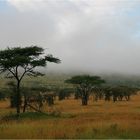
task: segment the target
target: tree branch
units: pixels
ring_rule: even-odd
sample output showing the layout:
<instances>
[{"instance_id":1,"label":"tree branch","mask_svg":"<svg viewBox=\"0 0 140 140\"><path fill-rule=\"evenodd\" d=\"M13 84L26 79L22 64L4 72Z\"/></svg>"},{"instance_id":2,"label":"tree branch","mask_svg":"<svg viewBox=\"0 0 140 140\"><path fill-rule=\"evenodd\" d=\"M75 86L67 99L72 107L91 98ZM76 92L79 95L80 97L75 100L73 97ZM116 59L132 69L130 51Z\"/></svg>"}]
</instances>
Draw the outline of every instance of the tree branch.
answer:
<instances>
[{"instance_id":1,"label":"tree branch","mask_svg":"<svg viewBox=\"0 0 140 140\"><path fill-rule=\"evenodd\" d=\"M27 70L27 66L28 68L27 64L26 67L23 69L25 70L21 76L19 80L20 81L21 81L25 74L30 71L34 68L34 66L30 68Z\"/></svg>"},{"instance_id":2,"label":"tree branch","mask_svg":"<svg viewBox=\"0 0 140 140\"><path fill-rule=\"evenodd\" d=\"M16 74L9 68L8 67L9 72L11 72L14 77L18 80L19 80Z\"/></svg>"}]
</instances>

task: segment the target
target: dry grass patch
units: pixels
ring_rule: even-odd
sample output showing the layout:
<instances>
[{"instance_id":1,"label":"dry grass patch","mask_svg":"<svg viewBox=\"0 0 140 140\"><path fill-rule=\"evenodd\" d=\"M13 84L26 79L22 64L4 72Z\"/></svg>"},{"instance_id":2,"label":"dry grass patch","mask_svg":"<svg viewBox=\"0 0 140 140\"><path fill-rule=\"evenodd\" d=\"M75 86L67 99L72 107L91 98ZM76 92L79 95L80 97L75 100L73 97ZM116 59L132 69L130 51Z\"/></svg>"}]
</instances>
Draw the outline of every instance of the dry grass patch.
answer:
<instances>
[{"instance_id":1,"label":"dry grass patch","mask_svg":"<svg viewBox=\"0 0 140 140\"><path fill-rule=\"evenodd\" d=\"M114 103L112 102L107 102L103 101L93 102L92 97L90 100L88 106L81 106L81 100L75 100L72 98L67 100L59 101L55 101L55 105L53 107L49 107L45 106L44 111L49 112L61 112L61 115L58 117L54 117L50 116L45 118L43 117L36 117L36 119L27 117L19 121L12 120L7 122L1 122L0 127L0 138L45 138L43 139L50 138L60 138L58 139L67 138L131 138L129 139L136 138L140 138L140 113L139 109L140 105L140 96L139 95L132 97L131 101L122 101ZM7 102L0 102L0 107L2 111L0 112L1 116L3 113L4 115L11 111L13 112L8 106Z\"/></svg>"}]
</instances>

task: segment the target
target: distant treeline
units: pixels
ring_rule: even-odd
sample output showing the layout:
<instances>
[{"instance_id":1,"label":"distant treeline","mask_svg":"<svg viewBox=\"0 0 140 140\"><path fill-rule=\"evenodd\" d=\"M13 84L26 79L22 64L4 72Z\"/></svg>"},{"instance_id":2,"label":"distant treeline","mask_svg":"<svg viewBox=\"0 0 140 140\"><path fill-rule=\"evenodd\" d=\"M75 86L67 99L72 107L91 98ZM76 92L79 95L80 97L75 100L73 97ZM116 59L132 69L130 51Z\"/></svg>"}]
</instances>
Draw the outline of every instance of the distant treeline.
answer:
<instances>
[{"instance_id":1,"label":"distant treeline","mask_svg":"<svg viewBox=\"0 0 140 140\"><path fill-rule=\"evenodd\" d=\"M122 86L120 85L127 86L137 88L139 88L140 86L140 75L136 76L137 75L104 75L102 76L106 81L106 85L111 86Z\"/></svg>"}]
</instances>

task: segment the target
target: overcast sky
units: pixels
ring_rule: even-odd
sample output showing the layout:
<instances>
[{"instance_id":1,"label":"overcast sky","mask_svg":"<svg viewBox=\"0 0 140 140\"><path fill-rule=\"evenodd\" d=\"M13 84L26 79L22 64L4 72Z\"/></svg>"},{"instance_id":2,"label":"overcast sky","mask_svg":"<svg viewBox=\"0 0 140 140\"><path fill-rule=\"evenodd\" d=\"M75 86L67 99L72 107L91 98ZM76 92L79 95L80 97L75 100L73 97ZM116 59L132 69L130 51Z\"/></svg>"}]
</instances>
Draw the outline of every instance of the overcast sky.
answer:
<instances>
[{"instance_id":1,"label":"overcast sky","mask_svg":"<svg viewBox=\"0 0 140 140\"><path fill-rule=\"evenodd\" d=\"M51 53L62 60L62 63L57 65L55 64L48 64L48 71L68 72L68 71L72 72L77 71L98 73L117 73L140 74L140 0L0 0L0 49L6 48L8 46L12 47L21 46L39 45L45 48L47 53Z\"/></svg>"}]
</instances>

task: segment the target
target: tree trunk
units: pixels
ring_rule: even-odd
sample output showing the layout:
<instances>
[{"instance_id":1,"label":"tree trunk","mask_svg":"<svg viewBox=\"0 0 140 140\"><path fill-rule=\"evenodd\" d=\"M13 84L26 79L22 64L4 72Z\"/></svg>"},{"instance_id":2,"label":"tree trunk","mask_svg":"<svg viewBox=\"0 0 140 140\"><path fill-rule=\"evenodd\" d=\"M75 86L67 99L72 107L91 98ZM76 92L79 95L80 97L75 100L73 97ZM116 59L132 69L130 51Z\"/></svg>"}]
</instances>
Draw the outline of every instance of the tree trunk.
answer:
<instances>
[{"instance_id":1,"label":"tree trunk","mask_svg":"<svg viewBox=\"0 0 140 140\"><path fill-rule=\"evenodd\" d=\"M113 98L113 102L117 101L117 98L114 94Z\"/></svg>"},{"instance_id":2,"label":"tree trunk","mask_svg":"<svg viewBox=\"0 0 140 140\"><path fill-rule=\"evenodd\" d=\"M20 112L21 99L20 90L20 81L18 79L17 84L17 108L16 106L17 112L17 116L19 116Z\"/></svg>"},{"instance_id":3,"label":"tree trunk","mask_svg":"<svg viewBox=\"0 0 140 140\"><path fill-rule=\"evenodd\" d=\"M23 114L26 110L27 104L27 98L25 94L24 96L24 103L23 110Z\"/></svg>"},{"instance_id":4,"label":"tree trunk","mask_svg":"<svg viewBox=\"0 0 140 140\"><path fill-rule=\"evenodd\" d=\"M82 105L84 106L88 104L88 96L86 95L82 97Z\"/></svg>"}]
</instances>

